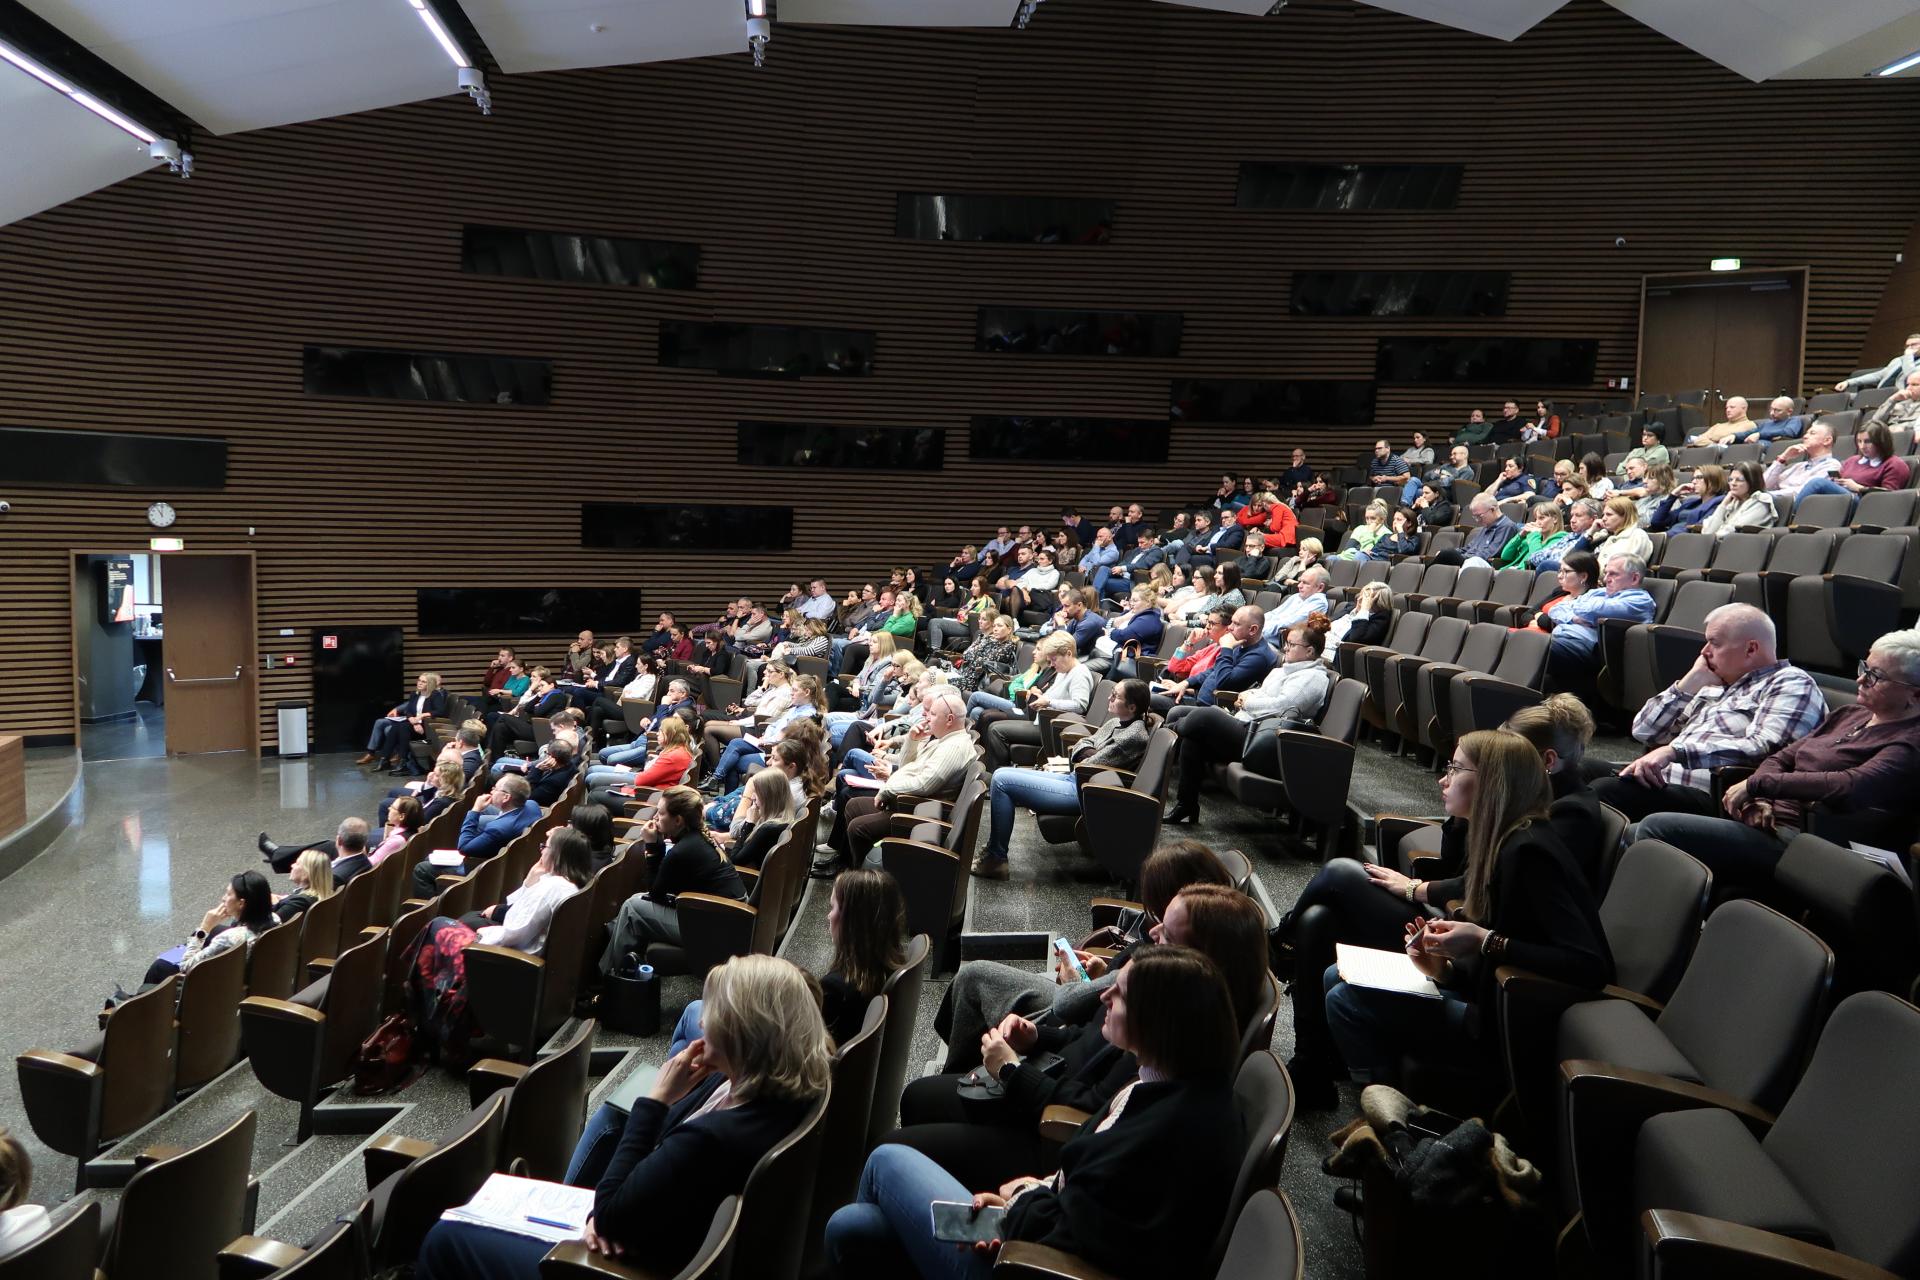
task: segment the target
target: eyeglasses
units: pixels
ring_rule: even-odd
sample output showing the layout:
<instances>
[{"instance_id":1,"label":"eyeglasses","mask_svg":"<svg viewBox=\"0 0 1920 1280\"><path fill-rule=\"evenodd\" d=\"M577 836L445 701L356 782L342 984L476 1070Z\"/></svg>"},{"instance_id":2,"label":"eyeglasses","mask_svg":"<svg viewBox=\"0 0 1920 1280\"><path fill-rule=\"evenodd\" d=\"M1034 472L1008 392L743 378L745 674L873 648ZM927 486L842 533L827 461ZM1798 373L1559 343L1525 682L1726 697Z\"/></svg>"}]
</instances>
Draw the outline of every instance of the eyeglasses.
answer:
<instances>
[{"instance_id":1,"label":"eyeglasses","mask_svg":"<svg viewBox=\"0 0 1920 1280\"><path fill-rule=\"evenodd\" d=\"M1452 776L1458 774L1469 774L1479 772L1475 768L1450 761L1443 773L1443 776Z\"/></svg>"},{"instance_id":2,"label":"eyeglasses","mask_svg":"<svg viewBox=\"0 0 1920 1280\"><path fill-rule=\"evenodd\" d=\"M1882 682L1911 688L1918 687L1909 681L1901 680L1870 668L1864 659L1858 664L1857 677L1864 688L1871 688Z\"/></svg>"}]
</instances>

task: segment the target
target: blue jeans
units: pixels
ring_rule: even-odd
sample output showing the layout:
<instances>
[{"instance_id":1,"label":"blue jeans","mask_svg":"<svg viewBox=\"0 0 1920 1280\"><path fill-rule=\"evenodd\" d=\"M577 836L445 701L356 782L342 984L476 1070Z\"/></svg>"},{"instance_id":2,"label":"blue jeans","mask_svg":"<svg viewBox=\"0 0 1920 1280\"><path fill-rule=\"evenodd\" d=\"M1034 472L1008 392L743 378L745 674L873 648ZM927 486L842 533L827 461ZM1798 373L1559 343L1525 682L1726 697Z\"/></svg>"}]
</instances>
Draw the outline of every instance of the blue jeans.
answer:
<instances>
[{"instance_id":1,"label":"blue jeans","mask_svg":"<svg viewBox=\"0 0 1920 1280\"><path fill-rule=\"evenodd\" d=\"M407 721L383 718L374 722L365 751L383 757L398 754L404 754L411 739L411 726Z\"/></svg>"},{"instance_id":2,"label":"blue jeans","mask_svg":"<svg viewBox=\"0 0 1920 1280\"><path fill-rule=\"evenodd\" d=\"M1401 505L1408 506L1419 496L1423 483L1418 475L1410 475L1402 490L1402 500Z\"/></svg>"},{"instance_id":3,"label":"blue jeans","mask_svg":"<svg viewBox=\"0 0 1920 1280\"><path fill-rule=\"evenodd\" d=\"M539 1261L552 1247L546 1241L467 1224L439 1221L428 1232L415 1265L414 1275L422 1280L528 1280L539 1275Z\"/></svg>"},{"instance_id":4,"label":"blue jeans","mask_svg":"<svg viewBox=\"0 0 1920 1280\"><path fill-rule=\"evenodd\" d=\"M858 747L847 752L842 760L841 776L850 775L862 777L871 777L870 765L875 758L872 752Z\"/></svg>"},{"instance_id":5,"label":"blue jeans","mask_svg":"<svg viewBox=\"0 0 1920 1280\"><path fill-rule=\"evenodd\" d=\"M1061 774L1026 768L1002 768L992 775L990 807L991 818L990 833L984 855L988 859L1003 860L1007 857L1011 831L1017 807L1029 808L1038 815L1078 814L1081 810L1077 781L1072 774Z\"/></svg>"},{"instance_id":6,"label":"blue jeans","mask_svg":"<svg viewBox=\"0 0 1920 1280\"><path fill-rule=\"evenodd\" d=\"M638 774L638 770L624 766L603 764L589 767L585 776L585 784L590 789L631 782Z\"/></svg>"},{"instance_id":7,"label":"blue jeans","mask_svg":"<svg viewBox=\"0 0 1920 1280\"><path fill-rule=\"evenodd\" d=\"M1713 872L1715 896L1721 898L1729 887L1740 889L1765 888L1772 883L1774 870L1794 832L1784 828L1768 832L1731 819L1680 813L1660 813L1647 817L1630 830L1630 838L1661 840L1697 858Z\"/></svg>"},{"instance_id":8,"label":"blue jeans","mask_svg":"<svg viewBox=\"0 0 1920 1280\"><path fill-rule=\"evenodd\" d=\"M967 714L969 721L977 721L984 710L993 710L1008 713L1015 712L1015 704L1009 699L978 691L969 695L966 705Z\"/></svg>"},{"instance_id":9,"label":"blue jeans","mask_svg":"<svg viewBox=\"0 0 1920 1280\"><path fill-rule=\"evenodd\" d=\"M1804 497L1816 494L1841 494L1850 499L1849 515L1857 504L1859 495L1855 495L1828 477L1817 477L1802 484L1797 497Z\"/></svg>"},{"instance_id":10,"label":"blue jeans","mask_svg":"<svg viewBox=\"0 0 1920 1280\"><path fill-rule=\"evenodd\" d=\"M636 770L644 766L648 753L646 737L642 735L635 738L629 745L604 748L598 752L599 764L628 766Z\"/></svg>"},{"instance_id":11,"label":"blue jeans","mask_svg":"<svg viewBox=\"0 0 1920 1280\"><path fill-rule=\"evenodd\" d=\"M1326 1019L1333 1041L1354 1079L1361 1083L1394 1083L1399 1079L1403 1058L1409 1054L1463 1061L1471 1045L1466 1020L1470 1006L1450 993L1437 1000L1424 997L1355 986L1341 980L1337 965L1329 965L1323 975Z\"/></svg>"},{"instance_id":12,"label":"blue jeans","mask_svg":"<svg viewBox=\"0 0 1920 1280\"><path fill-rule=\"evenodd\" d=\"M860 717L857 712L830 712L822 719L831 747L838 748L851 727Z\"/></svg>"},{"instance_id":13,"label":"blue jeans","mask_svg":"<svg viewBox=\"0 0 1920 1280\"><path fill-rule=\"evenodd\" d=\"M714 773L724 791L730 790L744 781L748 767L755 764L764 764L766 756L743 737L730 740L720 757Z\"/></svg>"},{"instance_id":14,"label":"blue jeans","mask_svg":"<svg viewBox=\"0 0 1920 1280\"><path fill-rule=\"evenodd\" d=\"M695 999L686 1006L677 1022L673 1032L669 1053L669 1057L676 1055L695 1039L699 1038L702 1032L701 1016L704 1003L702 999Z\"/></svg>"},{"instance_id":15,"label":"blue jeans","mask_svg":"<svg viewBox=\"0 0 1920 1280\"><path fill-rule=\"evenodd\" d=\"M568 1185L591 1186L596 1184L608 1165L629 1118L629 1113L609 1103L603 1103L589 1117L570 1161L564 1180Z\"/></svg>"},{"instance_id":16,"label":"blue jeans","mask_svg":"<svg viewBox=\"0 0 1920 1280\"><path fill-rule=\"evenodd\" d=\"M835 1211L826 1226L825 1249L833 1275L840 1280L890 1280L916 1274L923 1280L989 1280L993 1264L968 1246L933 1240L930 1206L935 1200L970 1201L973 1193L927 1156L907 1146L888 1144L875 1148L863 1169L855 1202Z\"/></svg>"}]
</instances>

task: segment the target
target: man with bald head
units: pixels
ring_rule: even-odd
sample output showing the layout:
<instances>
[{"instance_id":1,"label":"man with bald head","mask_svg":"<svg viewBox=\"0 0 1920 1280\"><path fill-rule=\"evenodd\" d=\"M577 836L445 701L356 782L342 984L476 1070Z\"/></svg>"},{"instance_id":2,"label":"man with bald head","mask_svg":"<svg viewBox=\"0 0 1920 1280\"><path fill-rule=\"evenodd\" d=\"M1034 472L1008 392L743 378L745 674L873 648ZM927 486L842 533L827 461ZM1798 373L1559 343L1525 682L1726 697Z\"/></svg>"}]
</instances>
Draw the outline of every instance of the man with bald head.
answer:
<instances>
[{"instance_id":1,"label":"man with bald head","mask_svg":"<svg viewBox=\"0 0 1920 1280\"><path fill-rule=\"evenodd\" d=\"M1834 454L1834 437L1831 427L1819 421L1807 428L1801 441L1786 448L1766 470L1763 480L1769 493L1781 493L1797 498L1805 485L1817 478L1830 478L1840 472L1841 462Z\"/></svg>"},{"instance_id":2,"label":"man with bald head","mask_svg":"<svg viewBox=\"0 0 1920 1280\"><path fill-rule=\"evenodd\" d=\"M1920 370L1907 376L1902 388L1881 404L1866 420L1868 424L1881 423L1894 430L1912 429L1920 415Z\"/></svg>"},{"instance_id":3,"label":"man with bald head","mask_svg":"<svg viewBox=\"0 0 1920 1280\"><path fill-rule=\"evenodd\" d=\"M1196 688L1187 683L1174 686L1170 694L1154 694L1150 703L1154 710L1164 715L1177 705L1214 706L1216 693L1222 691L1242 692L1262 680L1278 660L1277 650L1261 636L1266 620L1265 611L1255 605L1244 605L1235 611L1227 634L1221 639L1219 653Z\"/></svg>"},{"instance_id":4,"label":"man with bald head","mask_svg":"<svg viewBox=\"0 0 1920 1280\"><path fill-rule=\"evenodd\" d=\"M1724 420L1689 439L1688 444L1696 446L1724 446L1735 442L1757 430L1759 426L1748 417L1749 402L1743 396L1732 396L1726 402Z\"/></svg>"},{"instance_id":5,"label":"man with bald head","mask_svg":"<svg viewBox=\"0 0 1920 1280\"><path fill-rule=\"evenodd\" d=\"M1716 817L1720 811L1710 794L1713 768L1752 765L1816 728L1827 711L1822 693L1810 674L1778 658L1775 624L1764 612L1748 604L1727 604L1706 617L1704 646L1689 672L1643 706L1632 724L1633 737L1653 748L1623 768L1618 776L1594 784L1599 797L1637 822L1654 813L1677 812Z\"/></svg>"}]
</instances>

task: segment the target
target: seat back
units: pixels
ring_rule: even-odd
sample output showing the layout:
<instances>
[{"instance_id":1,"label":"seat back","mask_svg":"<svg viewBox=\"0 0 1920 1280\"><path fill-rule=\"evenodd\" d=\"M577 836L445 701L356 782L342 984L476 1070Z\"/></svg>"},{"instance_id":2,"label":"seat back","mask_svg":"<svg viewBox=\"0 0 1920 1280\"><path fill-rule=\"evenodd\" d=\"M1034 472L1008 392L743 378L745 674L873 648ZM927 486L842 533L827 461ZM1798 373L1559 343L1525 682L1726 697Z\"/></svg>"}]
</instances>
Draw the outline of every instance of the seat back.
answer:
<instances>
[{"instance_id":1,"label":"seat back","mask_svg":"<svg viewBox=\"0 0 1920 1280\"><path fill-rule=\"evenodd\" d=\"M1334 559L1326 562L1325 566L1329 574L1329 588L1351 587L1356 584L1359 567L1357 563L1348 559Z\"/></svg>"},{"instance_id":2,"label":"seat back","mask_svg":"<svg viewBox=\"0 0 1920 1280\"><path fill-rule=\"evenodd\" d=\"M98 1200L64 1206L54 1212L51 1229L31 1242L0 1256L0 1280L95 1280L95 1263L98 1255L101 1206Z\"/></svg>"},{"instance_id":3,"label":"seat back","mask_svg":"<svg viewBox=\"0 0 1920 1280\"><path fill-rule=\"evenodd\" d=\"M806 1238L810 1249L816 1248L823 1235L827 1218L843 1205L852 1202L867 1152L867 1136L884 1040L888 1001L884 994L869 1001L860 1031L837 1048L834 1056L830 1098L822 1126L823 1132L813 1194L812 1219Z\"/></svg>"},{"instance_id":4,"label":"seat back","mask_svg":"<svg viewBox=\"0 0 1920 1280\"><path fill-rule=\"evenodd\" d=\"M1491 672L1496 679L1517 685L1538 688L1543 680L1551 638L1547 633L1529 630L1517 630L1507 634L1498 663Z\"/></svg>"},{"instance_id":5,"label":"seat back","mask_svg":"<svg viewBox=\"0 0 1920 1280\"><path fill-rule=\"evenodd\" d=\"M1385 647L1392 651L1411 654L1419 652L1428 628L1435 619L1429 615L1412 610L1396 611L1393 625L1386 639Z\"/></svg>"},{"instance_id":6,"label":"seat back","mask_svg":"<svg viewBox=\"0 0 1920 1280\"><path fill-rule=\"evenodd\" d=\"M249 952L247 967L246 988L249 995L280 999L289 998L296 987L296 973L303 922L299 916L271 928L257 937Z\"/></svg>"},{"instance_id":7,"label":"seat back","mask_svg":"<svg viewBox=\"0 0 1920 1280\"><path fill-rule=\"evenodd\" d=\"M814 1181L825 1131L823 1121L831 1099L831 1088L808 1111L794 1130L763 1156L748 1179L743 1195L734 1273L755 1280L797 1280L807 1252L805 1234L810 1220Z\"/></svg>"},{"instance_id":8,"label":"seat back","mask_svg":"<svg viewBox=\"0 0 1920 1280\"><path fill-rule=\"evenodd\" d=\"M536 1061L508 1092L496 1167L505 1168L517 1159L526 1161L528 1177L557 1182L563 1180L573 1149L584 1126L591 1054L598 1025L593 1019L583 1019L560 1049Z\"/></svg>"},{"instance_id":9,"label":"seat back","mask_svg":"<svg viewBox=\"0 0 1920 1280\"><path fill-rule=\"evenodd\" d=\"M500 1165L500 1151L508 1105L507 1092L495 1093L471 1112L465 1122L428 1152L392 1175L384 1210L375 1226L373 1251L375 1267L396 1266L416 1258L426 1235L444 1211L467 1203Z\"/></svg>"},{"instance_id":10,"label":"seat back","mask_svg":"<svg viewBox=\"0 0 1920 1280\"><path fill-rule=\"evenodd\" d=\"M350 940L357 937L363 929L374 922L375 902L380 885L377 868L355 877L333 896L342 900L339 909L338 940ZM388 862L399 860L404 850L389 856Z\"/></svg>"},{"instance_id":11,"label":"seat back","mask_svg":"<svg viewBox=\"0 0 1920 1280\"><path fill-rule=\"evenodd\" d=\"M391 925L399 914L399 904L405 896L412 866L434 848L444 847L444 841L429 839L433 823L396 852L390 855L367 876L361 878L370 880L373 886L369 918L363 923L381 926ZM457 827L442 832L448 842L454 837Z\"/></svg>"},{"instance_id":12,"label":"seat back","mask_svg":"<svg viewBox=\"0 0 1920 1280\"><path fill-rule=\"evenodd\" d=\"M1497 664L1507 641L1508 633L1506 627L1493 623L1473 623L1470 627L1454 661L1465 670L1490 672Z\"/></svg>"},{"instance_id":13,"label":"seat back","mask_svg":"<svg viewBox=\"0 0 1920 1280\"><path fill-rule=\"evenodd\" d=\"M1839 1005L1824 1030L1807 1070L1763 1143L1766 1153L1815 1209L1836 1250L1901 1275L1920 1274L1920 1204L1912 1190L1920 1181L1920 1091L1913 1088L1913 1064L1920 1061L1920 1009L1889 994L1871 992L1854 995Z\"/></svg>"},{"instance_id":14,"label":"seat back","mask_svg":"<svg viewBox=\"0 0 1920 1280\"><path fill-rule=\"evenodd\" d=\"M1842 541L1831 570L1834 575L1884 582L1897 582L1906 550L1906 538L1889 535L1855 535Z\"/></svg>"},{"instance_id":15,"label":"seat back","mask_svg":"<svg viewBox=\"0 0 1920 1280\"><path fill-rule=\"evenodd\" d=\"M1601 813L1601 828L1596 883L1592 886L1596 896L1603 899L1613 879L1617 866L1625 848L1624 837L1629 824L1625 813L1604 803L1599 806Z\"/></svg>"},{"instance_id":16,"label":"seat back","mask_svg":"<svg viewBox=\"0 0 1920 1280\"><path fill-rule=\"evenodd\" d=\"M1260 1188L1247 1199L1232 1227L1232 1234L1216 1275L1216 1280L1301 1280L1304 1275L1304 1245L1299 1222L1287 1194L1275 1188Z\"/></svg>"},{"instance_id":17,"label":"seat back","mask_svg":"<svg viewBox=\"0 0 1920 1280\"><path fill-rule=\"evenodd\" d=\"M1160 797L1165 797L1177 736L1172 730L1163 726L1153 731L1131 784L1132 789Z\"/></svg>"},{"instance_id":18,"label":"seat back","mask_svg":"<svg viewBox=\"0 0 1920 1280\"><path fill-rule=\"evenodd\" d=\"M588 921L594 907L590 884L560 903L553 911L543 952L544 972L534 1026L536 1042L545 1040L571 1016L577 993L584 952L590 948Z\"/></svg>"},{"instance_id":19,"label":"seat back","mask_svg":"<svg viewBox=\"0 0 1920 1280\"><path fill-rule=\"evenodd\" d=\"M1522 568L1500 569L1495 575L1485 598L1500 605L1522 605L1526 603L1532 592L1537 576L1534 571Z\"/></svg>"},{"instance_id":20,"label":"seat back","mask_svg":"<svg viewBox=\"0 0 1920 1280\"><path fill-rule=\"evenodd\" d=\"M233 1065L238 1056L240 1043L239 1003L246 993L247 948L237 946L201 962L182 976L177 1019L178 1034L173 1088L176 1093L200 1087Z\"/></svg>"},{"instance_id":21,"label":"seat back","mask_svg":"<svg viewBox=\"0 0 1920 1280\"><path fill-rule=\"evenodd\" d=\"M311 1240L298 1259L272 1273L272 1280L364 1280L371 1270L367 1255L366 1230L362 1216L337 1219Z\"/></svg>"},{"instance_id":22,"label":"seat back","mask_svg":"<svg viewBox=\"0 0 1920 1280\"><path fill-rule=\"evenodd\" d=\"M1748 899L1724 902L1707 920L1696 949L1658 1022L1661 1031L1699 1071L1705 1084L1775 1112L1785 1103L1826 1013L1834 966L1834 952L1807 929L1766 906Z\"/></svg>"},{"instance_id":23,"label":"seat back","mask_svg":"<svg viewBox=\"0 0 1920 1280\"><path fill-rule=\"evenodd\" d=\"M1734 532L1718 540L1710 567L1717 571L1738 573L1758 570L1768 563L1775 539L1767 534Z\"/></svg>"},{"instance_id":24,"label":"seat back","mask_svg":"<svg viewBox=\"0 0 1920 1280\"><path fill-rule=\"evenodd\" d=\"M1920 492L1911 489L1901 490L1874 489L1860 496L1859 503L1853 514L1853 523L1858 526L1870 526L1881 528L1910 527L1916 524L1916 513L1920 508Z\"/></svg>"},{"instance_id":25,"label":"seat back","mask_svg":"<svg viewBox=\"0 0 1920 1280\"><path fill-rule=\"evenodd\" d=\"M1716 548L1716 539L1705 533L1674 532L1670 534L1665 544L1659 563L1662 570L1672 571L1705 569L1711 562Z\"/></svg>"},{"instance_id":26,"label":"seat back","mask_svg":"<svg viewBox=\"0 0 1920 1280\"><path fill-rule=\"evenodd\" d=\"M345 906L345 890L341 890L317 901L301 914L302 927L295 979L298 986L314 960L334 958L338 952Z\"/></svg>"},{"instance_id":27,"label":"seat back","mask_svg":"<svg viewBox=\"0 0 1920 1280\"><path fill-rule=\"evenodd\" d=\"M352 1070L358 1048L378 1022L383 1001L387 932L382 932L340 953L329 976L325 1005L326 1025L318 1082L325 1084L341 1079Z\"/></svg>"},{"instance_id":28,"label":"seat back","mask_svg":"<svg viewBox=\"0 0 1920 1280\"><path fill-rule=\"evenodd\" d=\"M1421 582L1426 566L1418 560L1408 559L1393 565L1388 572L1385 580L1389 588L1396 596L1405 593L1417 590Z\"/></svg>"},{"instance_id":29,"label":"seat back","mask_svg":"<svg viewBox=\"0 0 1920 1280\"><path fill-rule=\"evenodd\" d=\"M1804 496L1797 500L1792 511L1792 523L1798 528L1835 528L1847 526L1850 518L1853 504L1851 495L1841 494L1817 493Z\"/></svg>"},{"instance_id":30,"label":"seat back","mask_svg":"<svg viewBox=\"0 0 1920 1280\"><path fill-rule=\"evenodd\" d=\"M1824 573L1835 544L1835 535L1827 533L1786 533L1772 540L1772 546L1766 567L1769 572L1796 575ZM1757 535L1729 535L1729 539L1738 536L1761 536Z\"/></svg>"},{"instance_id":31,"label":"seat back","mask_svg":"<svg viewBox=\"0 0 1920 1280\"><path fill-rule=\"evenodd\" d=\"M1241 1045L1243 1061L1256 1053L1270 1048L1281 996L1278 979L1269 971L1262 985L1259 1002L1253 1012L1253 1016L1244 1030Z\"/></svg>"},{"instance_id":32,"label":"seat back","mask_svg":"<svg viewBox=\"0 0 1920 1280\"><path fill-rule=\"evenodd\" d=\"M1487 598L1496 580L1496 571L1489 566L1472 565L1459 568L1450 589L1446 594L1462 599L1475 600Z\"/></svg>"},{"instance_id":33,"label":"seat back","mask_svg":"<svg viewBox=\"0 0 1920 1280\"><path fill-rule=\"evenodd\" d=\"M1420 595L1435 596L1452 594L1460 569L1455 566L1439 564L1427 564L1420 575L1418 586L1413 589Z\"/></svg>"},{"instance_id":34,"label":"seat back","mask_svg":"<svg viewBox=\"0 0 1920 1280\"><path fill-rule=\"evenodd\" d=\"M1615 964L1617 985L1664 1002L1679 980L1697 938L1711 886L1711 872L1695 858L1664 842L1640 839L1623 852L1598 911Z\"/></svg>"},{"instance_id":35,"label":"seat back","mask_svg":"<svg viewBox=\"0 0 1920 1280\"><path fill-rule=\"evenodd\" d=\"M931 939L925 934L917 934L909 941L904 965L890 976L882 992L888 999L885 1028L866 1136L868 1150L895 1127L901 1095L903 1091L926 968L931 954Z\"/></svg>"},{"instance_id":36,"label":"seat back","mask_svg":"<svg viewBox=\"0 0 1920 1280\"><path fill-rule=\"evenodd\" d=\"M152 989L120 1004L109 1019L97 1063L104 1074L98 1135L100 1142L109 1143L154 1119L172 1100L172 1071L168 1062L174 1039L174 1021L179 978L170 977Z\"/></svg>"},{"instance_id":37,"label":"seat back","mask_svg":"<svg viewBox=\"0 0 1920 1280\"><path fill-rule=\"evenodd\" d=\"M1883 865L1811 832L1803 832L1791 842L1775 868L1775 883L1801 919L1837 953L1837 988L1843 993L1872 988L1905 992L1911 983L1920 953L1920 924L1916 923L1913 892Z\"/></svg>"},{"instance_id":38,"label":"seat back","mask_svg":"<svg viewBox=\"0 0 1920 1280\"><path fill-rule=\"evenodd\" d=\"M1236 1077L1233 1089L1236 1108L1240 1114L1248 1139L1225 1218L1210 1249L1207 1264L1198 1274L1213 1275L1226 1248L1240 1210L1257 1189L1277 1187L1295 1107L1293 1086L1278 1056L1271 1049L1255 1052L1244 1061Z\"/></svg>"},{"instance_id":39,"label":"seat back","mask_svg":"<svg viewBox=\"0 0 1920 1280\"><path fill-rule=\"evenodd\" d=\"M207 1141L140 1169L125 1186L110 1237L101 1245L101 1268L111 1276L140 1276L144 1280L214 1280L216 1252L247 1230L248 1183L256 1125L256 1114L249 1109Z\"/></svg>"},{"instance_id":40,"label":"seat back","mask_svg":"<svg viewBox=\"0 0 1920 1280\"><path fill-rule=\"evenodd\" d=\"M1453 662L1466 638L1470 624L1458 617L1434 617L1417 652L1419 657L1434 662L1448 663Z\"/></svg>"},{"instance_id":41,"label":"seat back","mask_svg":"<svg viewBox=\"0 0 1920 1280\"><path fill-rule=\"evenodd\" d=\"M430 903L403 913L387 931L382 1010L389 1014L404 1008L406 971L414 943L435 914L436 907Z\"/></svg>"},{"instance_id":42,"label":"seat back","mask_svg":"<svg viewBox=\"0 0 1920 1280\"><path fill-rule=\"evenodd\" d=\"M1340 677L1335 683L1329 695L1318 722L1320 736L1351 744L1357 736L1361 709L1368 691L1364 681Z\"/></svg>"}]
</instances>

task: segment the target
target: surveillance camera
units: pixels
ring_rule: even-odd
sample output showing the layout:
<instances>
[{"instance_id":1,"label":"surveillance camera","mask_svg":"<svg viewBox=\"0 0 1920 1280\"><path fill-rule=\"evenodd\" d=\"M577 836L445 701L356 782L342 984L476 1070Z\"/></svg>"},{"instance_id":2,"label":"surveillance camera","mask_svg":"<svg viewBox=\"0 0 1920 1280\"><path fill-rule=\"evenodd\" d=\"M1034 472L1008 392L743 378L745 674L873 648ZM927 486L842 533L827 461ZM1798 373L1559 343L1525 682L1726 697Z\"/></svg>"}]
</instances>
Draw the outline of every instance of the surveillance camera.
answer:
<instances>
[{"instance_id":1,"label":"surveillance camera","mask_svg":"<svg viewBox=\"0 0 1920 1280\"><path fill-rule=\"evenodd\" d=\"M4 514L10 512L11 508L10 503L0 499L0 514Z\"/></svg>"},{"instance_id":2,"label":"surveillance camera","mask_svg":"<svg viewBox=\"0 0 1920 1280\"><path fill-rule=\"evenodd\" d=\"M1627 247L1627 239L1623 236L1617 236L1613 241L1615 249L1622 249Z\"/></svg>"}]
</instances>

